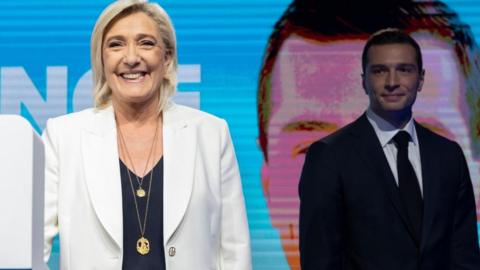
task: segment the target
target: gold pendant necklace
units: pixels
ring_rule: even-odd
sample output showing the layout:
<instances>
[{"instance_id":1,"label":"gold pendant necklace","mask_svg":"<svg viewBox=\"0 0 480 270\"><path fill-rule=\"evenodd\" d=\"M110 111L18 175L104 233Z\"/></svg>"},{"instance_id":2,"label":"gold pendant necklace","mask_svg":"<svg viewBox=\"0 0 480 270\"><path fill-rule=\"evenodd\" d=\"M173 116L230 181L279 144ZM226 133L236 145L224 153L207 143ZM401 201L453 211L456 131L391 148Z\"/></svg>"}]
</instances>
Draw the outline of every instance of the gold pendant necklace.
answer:
<instances>
[{"instance_id":1,"label":"gold pendant necklace","mask_svg":"<svg viewBox=\"0 0 480 270\"><path fill-rule=\"evenodd\" d=\"M144 189L140 186L136 191L136 195L141 198L145 197L146 193ZM143 178L142 181L143 183Z\"/></svg>"},{"instance_id":2,"label":"gold pendant necklace","mask_svg":"<svg viewBox=\"0 0 480 270\"><path fill-rule=\"evenodd\" d=\"M141 255L145 255L149 253L150 249L150 245L148 239L144 238L146 237L142 237L138 239L137 244L137 252L141 254Z\"/></svg>"},{"instance_id":3,"label":"gold pendant necklace","mask_svg":"<svg viewBox=\"0 0 480 270\"><path fill-rule=\"evenodd\" d=\"M135 207L141 236L137 241L136 246L137 252L142 255L145 255L149 253L150 249L150 244L148 239L144 236L145 234L146 225L149 206L150 197L152 181L154 172L154 167L150 173L150 179L147 198L143 223L143 225L142 225L138 208L138 204L133 185L133 181L132 181L130 173L127 168L126 168L134 200Z\"/></svg>"},{"instance_id":4,"label":"gold pendant necklace","mask_svg":"<svg viewBox=\"0 0 480 270\"><path fill-rule=\"evenodd\" d=\"M136 174L138 185L139 183L139 188L135 191L129 169L125 166L126 168L134 200L135 207L141 236L137 241L136 246L137 252L141 255L147 255L150 251L150 243L148 239L144 236L146 227L149 205L151 190L152 181L154 172L154 168L153 167L150 173L150 179L148 190L148 196L142 187L144 177L142 177L141 182ZM147 195L146 202L144 219L142 224L141 220L136 196L142 198L146 196ZM125 141L123 135L119 126L117 124L117 128L119 132L121 142L133 169L133 163L128 152ZM147 161L145 168L145 172L151 157L153 149L156 147L156 143L158 131L158 121L155 132L155 133L151 148Z\"/></svg>"},{"instance_id":5,"label":"gold pendant necklace","mask_svg":"<svg viewBox=\"0 0 480 270\"><path fill-rule=\"evenodd\" d=\"M138 208L138 204L137 199L135 195L135 191L133 186L133 182L130 173L130 171L126 168L134 200L138 223L139 224L140 232L141 237L137 240L136 247L138 253L142 255L147 255L150 250L150 244L148 239L144 236L145 234L147 220L149 205L151 190L151 186L153 181L154 168L152 168L150 175L148 191L147 199L145 209L145 213L143 222L143 226L142 224ZM145 191L142 189L143 193Z\"/></svg>"}]
</instances>

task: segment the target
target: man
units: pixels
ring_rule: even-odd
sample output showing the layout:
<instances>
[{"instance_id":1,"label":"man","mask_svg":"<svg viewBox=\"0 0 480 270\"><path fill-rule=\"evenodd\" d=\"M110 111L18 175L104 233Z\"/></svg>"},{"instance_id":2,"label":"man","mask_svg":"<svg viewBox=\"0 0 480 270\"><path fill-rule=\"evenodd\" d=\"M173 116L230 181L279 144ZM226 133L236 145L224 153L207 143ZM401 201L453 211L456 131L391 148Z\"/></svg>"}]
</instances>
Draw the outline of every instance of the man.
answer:
<instances>
[{"instance_id":1,"label":"man","mask_svg":"<svg viewBox=\"0 0 480 270\"><path fill-rule=\"evenodd\" d=\"M422 96L416 103L415 117L418 122L432 130L450 139L457 141L464 150L474 186L478 192L479 166L479 112L478 99L480 95L478 50L468 26L460 22L458 16L441 2L391 1L366 0L362 1L336 0L327 5L320 1L295 0L275 26L275 30L270 37L261 72L258 96L259 140L264 159L261 178L272 224L279 231L285 254L291 269L300 269L298 246L298 230L299 202L297 189L306 150L311 143L332 133L356 119L369 104L361 87L361 67L358 63L366 39L374 32L387 26L399 28L411 33L422 47L424 64L428 71L425 75Z\"/></svg>"},{"instance_id":2,"label":"man","mask_svg":"<svg viewBox=\"0 0 480 270\"><path fill-rule=\"evenodd\" d=\"M480 269L480 255L476 225L476 212L474 195L467 165L461 149L457 143L436 134L415 122L412 116L412 107L424 83L424 74L421 51L416 41L408 35L396 29L386 29L373 34L366 43L362 55L362 85L369 98L369 106L365 114L352 123L310 146L306 156L299 187L300 197L300 249L302 269L370 269L406 270L411 269Z\"/></svg>"}]
</instances>

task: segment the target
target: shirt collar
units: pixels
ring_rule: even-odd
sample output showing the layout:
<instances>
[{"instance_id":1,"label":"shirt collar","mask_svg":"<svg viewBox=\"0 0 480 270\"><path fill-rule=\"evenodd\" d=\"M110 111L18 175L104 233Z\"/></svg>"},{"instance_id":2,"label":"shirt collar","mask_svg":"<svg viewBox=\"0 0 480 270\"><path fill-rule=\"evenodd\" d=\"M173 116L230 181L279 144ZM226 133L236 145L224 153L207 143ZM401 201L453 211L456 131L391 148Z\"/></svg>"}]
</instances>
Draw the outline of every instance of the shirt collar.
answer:
<instances>
[{"instance_id":1,"label":"shirt collar","mask_svg":"<svg viewBox=\"0 0 480 270\"><path fill-rule=\"evenodd\" d=\"M381 144L382 148L386 146L390 142L391 142L393 137L401 130L408 132L414 144L417 145L418 140L417 139L416 131L413 119L413 117L409 119L409 120L403 129L398 129L375 113L369 107L366 112L367 119L373 127L378 138Z\"/></svg>"}]
</instances>

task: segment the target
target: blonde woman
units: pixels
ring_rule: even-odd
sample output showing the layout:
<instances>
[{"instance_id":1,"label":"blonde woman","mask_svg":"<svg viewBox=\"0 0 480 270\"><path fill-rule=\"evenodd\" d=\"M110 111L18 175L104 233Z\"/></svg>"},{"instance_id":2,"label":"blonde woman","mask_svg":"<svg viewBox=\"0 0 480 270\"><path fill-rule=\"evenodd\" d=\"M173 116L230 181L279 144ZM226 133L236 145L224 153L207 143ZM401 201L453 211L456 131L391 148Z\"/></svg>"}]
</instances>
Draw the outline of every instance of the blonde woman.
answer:
<instances>
[{"instance_id":1,"label":"blonde woman","mask_svg":"<svg viewBox=\"0 0 480 270\"><path fill-rule=\"evenodd\" d=\"M95 108L49 120L44 135L46 150L45 239L45 261L49 258L54 235L60 234L60 269L170 269L224 269L249 270L251 266L249 234L239 171L227 124L224 120L200 111L175 104L169 100L175 91L177 60L175 33L168 15L159 5L134 0L115 2L106 8L100 16L93 31L91 43L91 59L94 78Z\"/></svg>"}]
</instances>

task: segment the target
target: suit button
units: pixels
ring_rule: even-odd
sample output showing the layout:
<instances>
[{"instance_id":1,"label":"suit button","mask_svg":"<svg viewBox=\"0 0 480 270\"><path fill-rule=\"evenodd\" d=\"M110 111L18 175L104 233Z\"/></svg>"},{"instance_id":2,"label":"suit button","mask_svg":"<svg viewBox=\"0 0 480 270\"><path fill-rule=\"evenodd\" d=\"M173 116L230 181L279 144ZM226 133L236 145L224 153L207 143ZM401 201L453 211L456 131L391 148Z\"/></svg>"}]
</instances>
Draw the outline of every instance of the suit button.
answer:
<instances>
[{"instance_id":1,"label":"suit button","mask_svg":"<svg viewBox=\"0 0 480 270\"><path fill-rule=\"evenodd\" d=\"M175 247L170 247L168 252L171 257L175 256L176 252L176 251Z\"/></svg>"}]
</instances>

